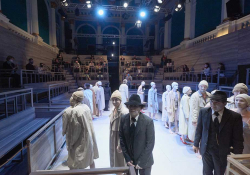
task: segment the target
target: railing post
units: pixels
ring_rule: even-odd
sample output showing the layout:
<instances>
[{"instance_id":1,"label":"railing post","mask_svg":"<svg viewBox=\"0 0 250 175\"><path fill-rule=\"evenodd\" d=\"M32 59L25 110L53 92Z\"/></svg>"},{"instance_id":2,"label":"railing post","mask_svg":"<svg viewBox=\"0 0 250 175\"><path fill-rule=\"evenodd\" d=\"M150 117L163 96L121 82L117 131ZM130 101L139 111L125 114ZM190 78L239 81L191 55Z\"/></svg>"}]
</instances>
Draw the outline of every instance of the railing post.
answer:
<instances>
[{"instance_id":1,"label":"railing post","mask_svg":"<svg viewBox=\"0 0 250 175\"><path fill-rule=\"evenodd\" d=\"M49 107L51 107L50 92L50 84L49 86L49 90L48 95L49 93L48 97L49 95Z\"/></svg>"},{"instance_id":2,"label":"railing post","mask_svg":"<svg viewBox=\"0 0 250 175\"><path fill-rule=\"evenodd\" d=\"M23 70L21 68L20 77L21 81L20 79L21 87L23 87Z\"/></svg>"},{"instance_id":3,"label":"railing post","mask_svg":"<svg viewBox=\"0 0 250 175\"><path fill-rule=\"evenodd\" d=\"M31 88L31 107L33 107L33 88Z\"/></svg>"},{"instance_id":4,"label":"railing post","mask_svg":"<svg viewBox=\"0 0 250 175\"><path fill-rule=\"evenodd\" d=\"M219 88L220 82L220 70L217 70L217 85Z\"/></svg>"}]
</instances>

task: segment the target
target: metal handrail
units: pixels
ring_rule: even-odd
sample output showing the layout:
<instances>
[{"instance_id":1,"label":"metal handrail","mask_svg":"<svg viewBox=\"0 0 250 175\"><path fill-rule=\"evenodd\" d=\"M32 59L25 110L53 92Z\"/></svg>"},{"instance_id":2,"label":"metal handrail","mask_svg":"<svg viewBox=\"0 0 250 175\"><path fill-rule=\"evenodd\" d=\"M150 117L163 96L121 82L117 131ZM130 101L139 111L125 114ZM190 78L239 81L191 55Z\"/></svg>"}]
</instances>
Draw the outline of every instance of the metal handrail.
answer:
<instances>
[{"instance_id":1,"label":"metal handrail","mask_svg":"<svg viewBox=\"0 0 250 175\"><path fill-rule=\"evenodd\" d=\"M69 88L69 83L68 82L65 82L61 83L53 84L49 85L49 93L48 91L49 95L48 96L49 100L48 98L49 102L49 108L51 105L51 100L52 102L51 97L51 90L56 89L57 89L58 92L59 90L59 88L63 88L63 91L68 92ZM52 92L52 97L53 95L53 90ZM58 93L59 95L59 92Z\"/></svg>"},{"instance_id":2,"label":"metal handrail","mask_svg":"<svg viewBox=\"0 0 250 175\"><path fill-rule=\"evenodd\" d=\"M9 115L8 114L8 99L12 98L14 99L13 104L13 110L14 112L12 113L18 112L18 104L17 100L19 100L16 98L21 97L23 97L24 100L21 102L25 103L22 106L24 105L24 109L26 109L26 102L25 102L26 96L30 94L31 107L33 107L33 88L28 88L26 89L10 91L1 93L0 92L0 96L5 96L1 98L0 99L1 100L5 101L4 102L5 109L5 113L6 119ZM7 96L9 95L11 94L11 96Z\"/></svg>"}]
</instances>

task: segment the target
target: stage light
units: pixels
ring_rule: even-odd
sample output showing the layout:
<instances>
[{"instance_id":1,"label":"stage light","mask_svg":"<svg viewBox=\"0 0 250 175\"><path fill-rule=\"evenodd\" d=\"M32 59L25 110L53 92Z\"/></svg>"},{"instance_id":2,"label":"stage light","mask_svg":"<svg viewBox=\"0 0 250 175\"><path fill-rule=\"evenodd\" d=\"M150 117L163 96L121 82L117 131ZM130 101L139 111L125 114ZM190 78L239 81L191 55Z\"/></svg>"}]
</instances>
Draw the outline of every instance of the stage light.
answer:
<instances>
[{"instance_id":1,"label":"stage light","mask_svg":"<svg viewBox=\"0 0 250 175\"><path fill-rule=\"evenodd\" d=\"M62 0L63 3L67 1L66 0Z\"/></svg>"},{"instance_id":2,"label":"stage light","mask_svg":"<svg viewBox=\"0 0 250 175\"><path fill-rule=\"evenodd\" d=\"M86 1L86 4L90 4L92 2L90 1Z\"/></svg>"},{"instance_id":3,"label":"stage light","mask_svg":"<svg viewBox=\"0 0 250 175\"><path fill-rule=\"evenodd\" d=\"M112 52L111 56L113 57L114 55Z\"/></svg>"},{"instance_id":4,"label":"stage light","mask_svg":"<svg viewBox=\"0 0 250 175\"><path fill-rule=\"evenodd\" d=\"M101 8L99 11L98 9L98 13L101 17L104 13L104 12Z\"/></svg>"},{"instance_id":5,"label":"stage light","mask_svg":"<svg viewBox=\"0 0 250 175\"><path fill-rule=\"evenodd\" d=\"M137 20L135 24L137 28L140 28L142 23L140 20Z\"/></svg>"},{"instance_id":6,"label":"stage light","mask_svg":"<svg viewBox=\"0 0 250 175\"><path fill-rule=\"evenodd\" d=\"M143 11L141 11L140 14L141 17L145 17L146 15L147 14Z\"/></svg>"},{"instance_id":7,"label":"stage light","mask_svg":"<svg viewBox=\"0 0 250 175\"><path fill-rule=\"evenodd\" d=\"M179 11L179 8L177 7L176 6L175 11Z\"/></svg>"},{"instance_id":8,"label":"stage light","mask_svg":"<svg viewBox=\"0 0 250 175\"><path fill-rule=\"evenodd\" d=\"M159 6L155 6L154 8L154 12L159 12L160 11L160 7Z\"/></svg>"},{"instance_id":9,"label":"stage light","mask_svg":"<svg viewBox=\"0 0 250 175\"><path fill-rule=\"evenodd\" d=\"M128 3L126 2L124 2L123 7L126 8L128 7Z\"/></svg>"},{"instance_id":10,"label":"stage light","mask_svg":"<svg viewBox=\"0 0 250 175\"><path fill-rule=\"evenodd\" d=\"M164 2L162 0L158 0L158 3L162 4L160 3Z\"/></svg>"},{"instance_id":11,"label":"stage light","mask_svg":"<svg viewBox=\"0 0 250 175\"><path fill-rule=\"evenodd\" d=\"M115 45L115 42L111 43L114 45Z\"/></svg>"},{"instance_id":12,"label":"stage light","mask_svg":"<svg viewBox=\"0 0 250 175\"><path fill-rule=\"evenodd\" d=\"M180 8L183 6L180 4L178 4L177 7Z\"/></svg>"},{"instance_id":13,"label":"stage light","mask_svg":"<svg viewBox=\"0 0 250 175\"><path fill-rule=\"evenodd\" d=\"M87 4L87 8L91 8L91 4Z\"/></svg>"},{"instance_id":14,"label":"stage light","mask_svg":"<svg viewBox=\"0 0 250 175\"><path fill-rule=\"evenodd\" d=\"M66 2L65 1L64 6L68 6L68 3Z\"/></svg>"}]
</instances>

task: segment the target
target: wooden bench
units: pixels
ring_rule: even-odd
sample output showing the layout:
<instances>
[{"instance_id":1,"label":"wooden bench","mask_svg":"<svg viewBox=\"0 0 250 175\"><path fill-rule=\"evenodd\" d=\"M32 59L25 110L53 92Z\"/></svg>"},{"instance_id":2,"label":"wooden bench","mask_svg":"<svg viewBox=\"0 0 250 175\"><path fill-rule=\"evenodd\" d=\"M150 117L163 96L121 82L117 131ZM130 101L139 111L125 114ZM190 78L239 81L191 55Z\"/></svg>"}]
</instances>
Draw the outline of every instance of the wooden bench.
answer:
<instances>
[{"instance_id":1,"label":"wooden bench","mask_svg":"<svg viewBox=\"0 0 250 175\"><path fill-rule=\"evenodd\" d=\"M37 130L46 123L47 123L50 118L38 118L36 113L35 112L35 108L31 107L26 110L23 111L13 115L11 117L1 120L0 125L0 134L1 132L0 139L0 158L2 157L14 148L19 144L23 144L23 141L26 139Z\"/></svg>"}]
</instances>

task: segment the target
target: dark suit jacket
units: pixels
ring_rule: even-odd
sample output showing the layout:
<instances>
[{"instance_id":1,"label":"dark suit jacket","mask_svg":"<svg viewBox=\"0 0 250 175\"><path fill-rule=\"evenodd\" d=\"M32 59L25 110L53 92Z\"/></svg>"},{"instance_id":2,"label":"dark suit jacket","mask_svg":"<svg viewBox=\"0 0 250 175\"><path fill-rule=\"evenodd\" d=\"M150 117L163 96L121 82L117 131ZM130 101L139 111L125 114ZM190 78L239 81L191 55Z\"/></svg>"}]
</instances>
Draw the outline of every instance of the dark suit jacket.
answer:
<instances>
[{"instance_id":1,"label":"dark suit jacket","mask_svg":"<svg viewBox=\"0 0 250 175\"><path fill-rule=\"evenodd\" d=\"M138 165L143 168L151 167L154 163L153 156L152 152L154 147L155 141L155 137L154 124L152 119L145 115L141 113L140 114L137 123L135 132L134 143L134 160L133 164ZM126 162L132 161L131 160L131 151L129 147L130 143L130 114L129 114L122 116L120 124L119 137L120 135L120 145L122 149Z\"/></svg>"},{"instance_id":2,"label":"dark suit jacket","mask_svg":"<svg viewBox=\"0 0 250 175\"><path fill-rule=\"evenodd\" d=\"M244 139L243 138L243 126L242 119L241 115L233 111L224 108L222 119L220 123L218 142L219 142L219 153L221 156L225 156L229 154L230 152L230 148L232 145L233 149L233 153L236 154L242 154L243 148L244 148L243 143ZM194 145L196 147L200 147L200 152L202 156L206 151L209 133L210 122L211 120L212 114L212 110L209 106L209 108L204 108L200 110L197 126L196 131Z\"/></svg>"}]
</instances>

